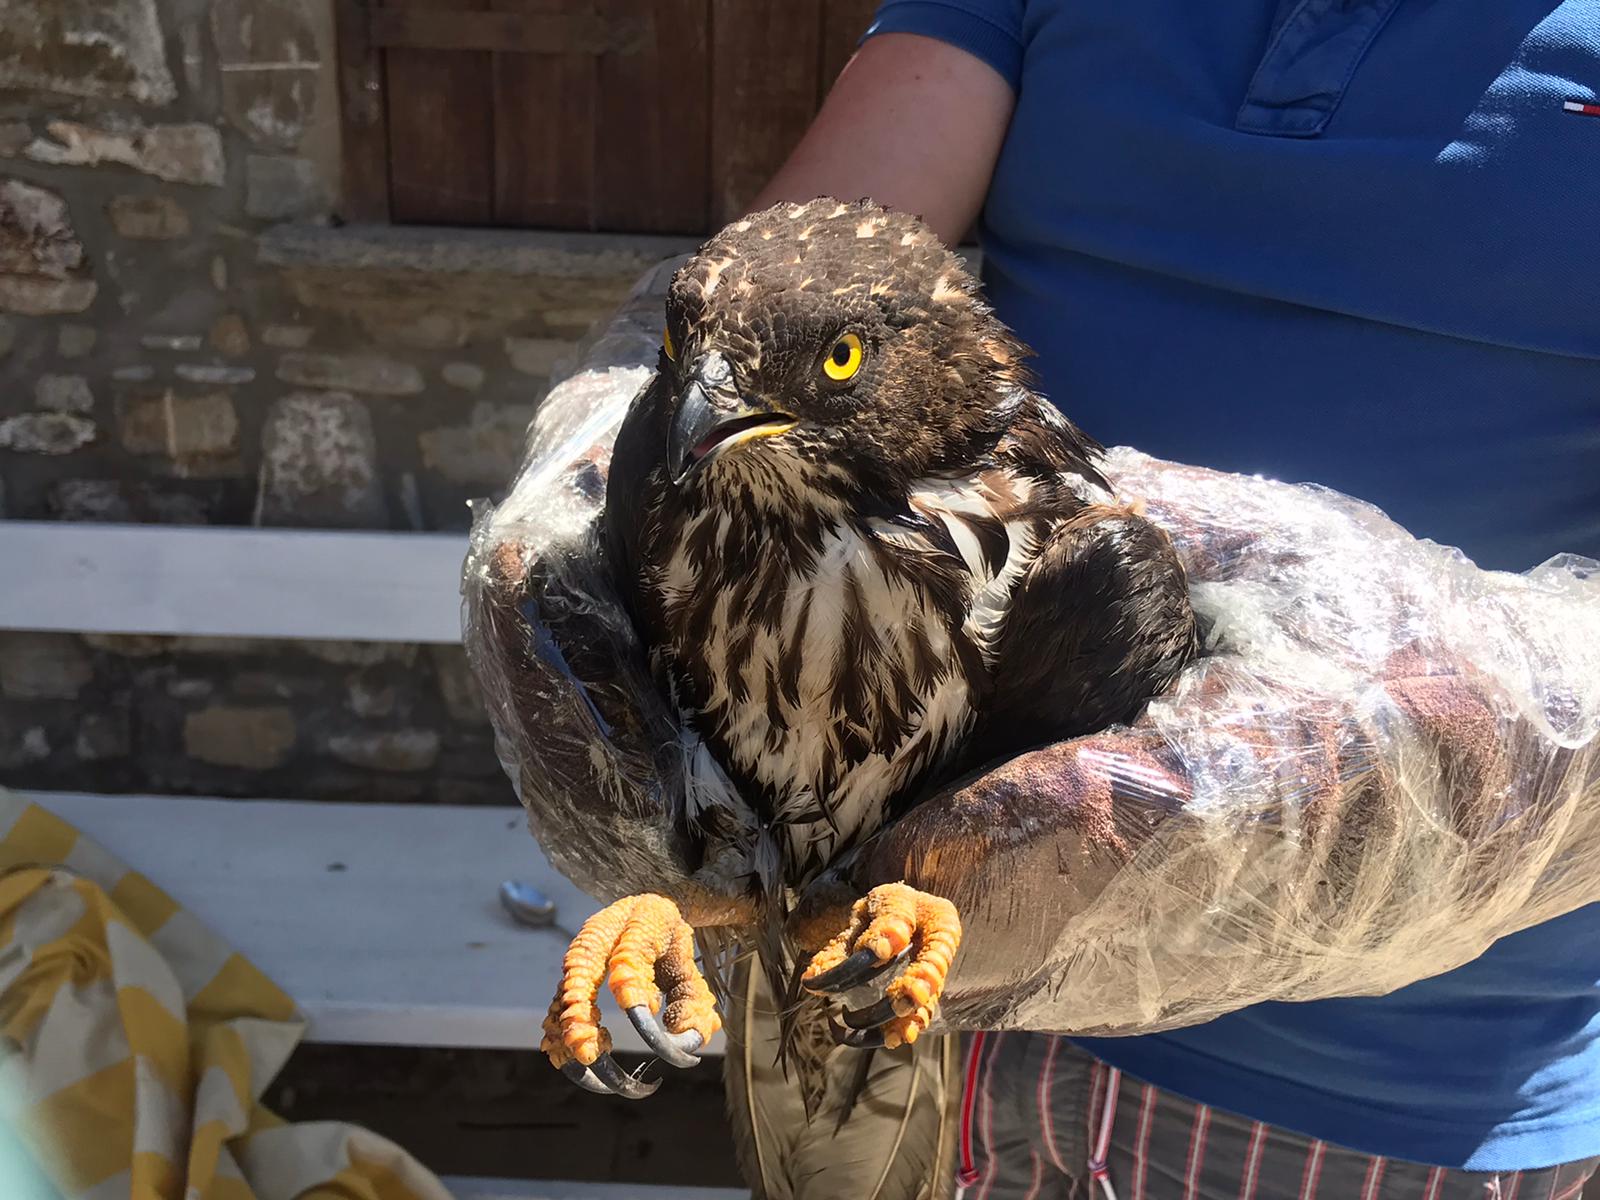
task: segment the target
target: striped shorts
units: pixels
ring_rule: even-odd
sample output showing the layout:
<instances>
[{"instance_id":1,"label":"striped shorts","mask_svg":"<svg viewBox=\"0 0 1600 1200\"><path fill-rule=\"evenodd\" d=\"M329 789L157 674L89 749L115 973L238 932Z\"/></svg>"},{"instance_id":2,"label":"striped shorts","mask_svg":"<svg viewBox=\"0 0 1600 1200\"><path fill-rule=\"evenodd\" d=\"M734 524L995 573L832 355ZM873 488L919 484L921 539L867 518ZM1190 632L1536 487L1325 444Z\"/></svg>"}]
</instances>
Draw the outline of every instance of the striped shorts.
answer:
<instances>
[{"instance_id":1,"label":"striped shorts","mask_svg":"<svg viewBox=\"0 0 1600 1200\"><path fill-rule=\"evenodd\" d=\"M1538 1170L1491 1173L1440 1168L1363 1154L1200 1104L1121 1074L1061 1038L1034 1034L972 1034L966 1042L966 1074L961 1117L959 1197L975 1200L1577 1200L1600 1157Z\"/></svg>"}]
</instances>

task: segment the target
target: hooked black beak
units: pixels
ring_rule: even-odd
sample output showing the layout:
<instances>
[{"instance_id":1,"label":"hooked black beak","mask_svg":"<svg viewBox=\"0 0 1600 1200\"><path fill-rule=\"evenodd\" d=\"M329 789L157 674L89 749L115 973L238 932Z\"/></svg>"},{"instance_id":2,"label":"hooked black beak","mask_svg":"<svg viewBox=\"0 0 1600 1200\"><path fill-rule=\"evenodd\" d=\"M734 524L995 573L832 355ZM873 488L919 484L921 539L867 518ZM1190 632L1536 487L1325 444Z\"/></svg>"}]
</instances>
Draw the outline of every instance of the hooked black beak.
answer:
<instances>
[{"instance_id":1,"label":"hooked black beak","mask_svg":"<svg viewBox=\"0 0 1600 1200\"><path fill-rule=\"evenodd\" d=\"M785 412L746 404L731 387L731 374L719 356L713 355L713 361L696 373L681 393L668 433L667 464L675 483L681 484L715 454L730 446L759 437L773 436L787 431L796 424L795 417Z\"/></svg>"}]
</instances>

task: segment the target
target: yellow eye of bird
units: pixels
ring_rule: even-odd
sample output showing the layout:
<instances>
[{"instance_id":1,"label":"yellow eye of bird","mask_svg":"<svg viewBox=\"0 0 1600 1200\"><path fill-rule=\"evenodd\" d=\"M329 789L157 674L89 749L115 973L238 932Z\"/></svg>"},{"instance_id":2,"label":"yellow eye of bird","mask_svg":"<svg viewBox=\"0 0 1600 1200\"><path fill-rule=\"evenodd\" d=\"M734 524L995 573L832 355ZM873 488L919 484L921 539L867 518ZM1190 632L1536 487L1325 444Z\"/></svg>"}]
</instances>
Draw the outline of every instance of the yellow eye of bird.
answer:
<instances>
[{"instance_id":1,"label":"yellow eye of bird","mask_svg":"<svg viewBox=\"0 0 1600 1200\"><path fill-rule=\"evenodd\" d=\"M859 371L863 358L863 346L860 338L855 333L845 333L833 346L828 356L823 362L823 369L828 378L837 382L847 381Z\"/></svg>"},{"instance_id":2,"label":"yellow eye of bird","mask_svg":"<svg viewBox=\"0 0 1600 1200\"><path fill-rule=\"evenodd\" d=\"M670 327L663 327L662 346L665 353L669 360L676 361L677 357L676 347L675 347L670 334Z\"/></svg>"}]
</instances>

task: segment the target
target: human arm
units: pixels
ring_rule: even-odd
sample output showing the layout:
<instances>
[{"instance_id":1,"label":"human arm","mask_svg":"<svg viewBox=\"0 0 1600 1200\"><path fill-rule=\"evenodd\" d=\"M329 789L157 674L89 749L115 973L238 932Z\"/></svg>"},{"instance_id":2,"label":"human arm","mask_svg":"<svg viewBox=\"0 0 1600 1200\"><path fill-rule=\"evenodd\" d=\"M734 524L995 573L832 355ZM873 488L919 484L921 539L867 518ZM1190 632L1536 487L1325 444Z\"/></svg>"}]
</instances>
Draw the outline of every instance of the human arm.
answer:
<instances>
[{"instance_id":1,"label":"human arm","mask_svg":"<svg viewBox=\"0 0 1600 1200\"><path fill-rule=\"evenodd\" d=\"M935 38L909 33L884 33L868 39L842 72L800 143L751 205L752 212L782 201L804 202L823 194L853 199L868 196L887 207L918 214L947 245L955 245L971 227L981 209L1010 118L1015 96L1009 83L995 68L973 54Z\"/></svg>"}]
</instances>

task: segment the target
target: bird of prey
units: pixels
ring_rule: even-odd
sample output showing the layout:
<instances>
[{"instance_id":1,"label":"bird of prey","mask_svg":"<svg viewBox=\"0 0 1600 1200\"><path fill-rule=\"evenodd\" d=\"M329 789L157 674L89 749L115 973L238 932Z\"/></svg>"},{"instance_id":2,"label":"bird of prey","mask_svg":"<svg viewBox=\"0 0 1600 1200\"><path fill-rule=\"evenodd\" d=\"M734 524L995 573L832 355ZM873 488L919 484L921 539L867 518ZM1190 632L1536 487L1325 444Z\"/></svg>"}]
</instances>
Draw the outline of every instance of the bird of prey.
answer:
<instances>
[{"instance_id":1,"label":"bird of prey","mask_svg":"<svg viewBox=\"0 0 1600 1200\"><path fill-rule=\"evenodd\" d=\"M594 1000L606 979L629 1018L666 1063L688 1066L725 1019L749 1015L723 1012L695 960L696 933L709 922L733 926L780 1001L808 995L823 1037L790 1036L793 1073L814 1117L830 1079L815 1063L911 1045L931 1024L961 936L960 916L948 901L895 883L824 912L795 913L795 897L844 856L952 778L1029 747L1127 722L1176 678L1196 652L1196 627L1182 570L1164 534L1113 495L1097 464L1100 447L1032 389L1024 347L987 307L966 267L917 219L869 203L826 200L777 206L726 227L677 272L670 284L658 371L631 407L616 440L604 510L602 553L664 689L734 786L691 810L697 838L745 838L750 846L747 903L731 914L698 916L664 895L632 895L600 911L573 941L542 1045L555 1064L587 1087L638 1096L651 1089L613 1064ZM840 1012L842 994L874 980L878 1001ZM742 1104L771 1106L747 1077L737 1082ZM916 1196L925 1179L877 1194ZM775 1172L764 1162L761 1188L776 1195ZM787 1164L791 1181L809 1168Z\"/></svg>"}]
</instances>

